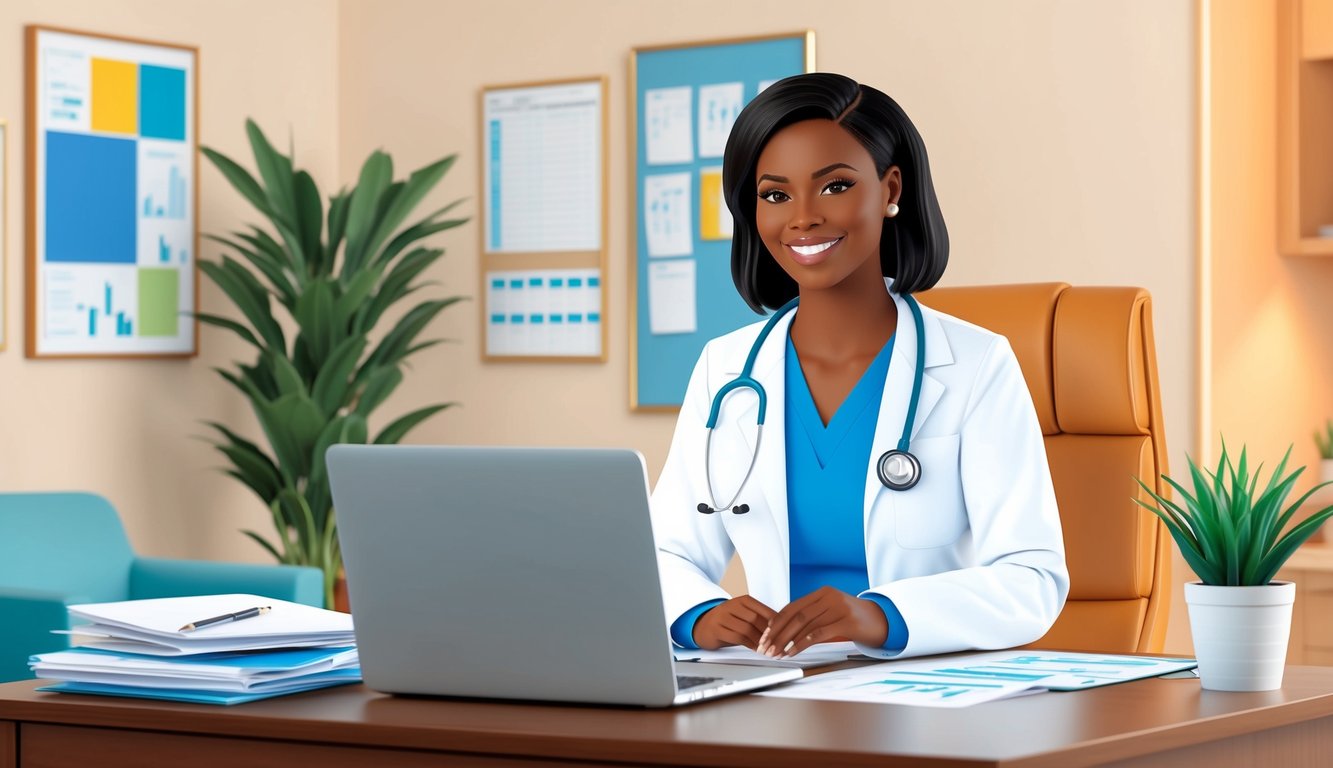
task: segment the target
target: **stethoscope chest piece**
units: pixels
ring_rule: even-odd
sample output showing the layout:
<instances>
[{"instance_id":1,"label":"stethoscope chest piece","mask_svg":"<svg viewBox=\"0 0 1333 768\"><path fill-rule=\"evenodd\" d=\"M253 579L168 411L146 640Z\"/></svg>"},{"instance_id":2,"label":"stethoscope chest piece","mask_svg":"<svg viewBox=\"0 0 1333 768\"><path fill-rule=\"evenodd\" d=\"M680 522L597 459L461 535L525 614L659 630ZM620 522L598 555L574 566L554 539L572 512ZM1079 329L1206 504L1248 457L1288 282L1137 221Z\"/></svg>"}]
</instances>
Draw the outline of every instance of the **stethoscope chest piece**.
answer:
<instances>
[{"instance_id":1,"label":"stethoscope chest piece","mask_svg":"<svg viewBox=\"0 0 1333 768\"><path fill-rule=\"evenodd\" d=\"M884 453L877 462L877 473L882 484L890 489L898 491L905 491L915 486L919 482L921 475L921 466L919 460L910 452L899 450L891 450Z\"/></svg>"}]
</instances>

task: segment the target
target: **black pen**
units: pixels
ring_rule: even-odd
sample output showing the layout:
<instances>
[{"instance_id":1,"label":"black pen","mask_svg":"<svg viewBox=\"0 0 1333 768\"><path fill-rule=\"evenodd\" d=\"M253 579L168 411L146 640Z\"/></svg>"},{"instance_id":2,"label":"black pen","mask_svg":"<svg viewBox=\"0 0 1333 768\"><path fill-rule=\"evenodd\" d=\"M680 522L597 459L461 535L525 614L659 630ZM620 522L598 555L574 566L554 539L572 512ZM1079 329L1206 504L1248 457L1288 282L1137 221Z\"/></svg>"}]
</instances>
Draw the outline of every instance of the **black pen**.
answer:
<instances>
[{"instance_id":1,"label":"black pen","mask_svg":"<svg viewBox=\"0 0 1333 768\"><path fill-rule=\"evenodd\" d=\"M179 631L189 631L213 624L228 621L237 621L262 615L270 611L272 607L256 607L237 612L195 621L182 626Z\"/></svg>"}]
</instances>

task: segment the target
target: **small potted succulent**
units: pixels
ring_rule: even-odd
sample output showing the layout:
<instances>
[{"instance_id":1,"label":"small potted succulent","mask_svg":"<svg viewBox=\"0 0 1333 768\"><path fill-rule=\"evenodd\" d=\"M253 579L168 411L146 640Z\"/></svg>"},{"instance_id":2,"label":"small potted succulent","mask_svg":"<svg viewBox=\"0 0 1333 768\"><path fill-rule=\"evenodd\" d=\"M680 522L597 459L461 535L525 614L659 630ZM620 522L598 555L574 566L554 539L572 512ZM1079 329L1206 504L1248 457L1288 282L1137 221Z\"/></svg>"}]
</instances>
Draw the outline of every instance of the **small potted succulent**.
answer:
<instances>
[{"instance_id":1,"label":"small potted succulent","mask_svg":"<svg viewBox=\"0 0 1333 768\"><path fill-rule=\"evenodd\" d=\"M1187 457L1193 493L1169 477L1163 477L1182 500L1178 503L1157 494L1142 481L1138 482L1157 503L1137 502L1157 515L1167 526L1183 556L1200 581L1185 584L1185 595L1202 686L1209 690L1240 691L1272 690L1281 687L1295 595L1295 583L1273 580L1287 559L1333 514L1333 506L1328 506L1299 521L1293 520L1298 509L1325 484L1317 485L1290 505L1283 507L1304 467L1285 473L1291 448L1261 488L1259 467L1252 472L1244 447L1238 462L1233 463L1224 445L1216 472L1202 471Z\"/></svg>"}]
</instances>

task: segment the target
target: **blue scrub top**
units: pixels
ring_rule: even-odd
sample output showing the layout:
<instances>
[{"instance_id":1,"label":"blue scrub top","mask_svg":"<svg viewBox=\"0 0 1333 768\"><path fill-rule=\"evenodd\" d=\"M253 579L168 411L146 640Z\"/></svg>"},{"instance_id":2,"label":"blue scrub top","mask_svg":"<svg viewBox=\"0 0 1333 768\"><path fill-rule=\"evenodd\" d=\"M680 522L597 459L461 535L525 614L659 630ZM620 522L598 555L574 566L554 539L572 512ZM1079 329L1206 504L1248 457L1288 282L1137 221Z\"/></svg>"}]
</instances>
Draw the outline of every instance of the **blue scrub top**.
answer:
<instances>
[{"instance_id":1,"label":"blue scrub top","mask_svg":"<svg viewBox=\"0 0 1333 768\"><path fill-rule=\"evenodd\" d=\"M786 341L785 380L786 447L790 544L790 597L794 601L826 585L856 596L869 587L864 534L864 499L865 479L894 341L891 336L826 426L818 412L789 335ZM883 648L901 651L906 645L908 633L900 613L889 599L879 595L866 596L885 611L890 630ZM723 601L714 599L696 606L673 622L670 633L677 644L693 649L693 627L699 616Z\"/></svg>"}]
</instances>

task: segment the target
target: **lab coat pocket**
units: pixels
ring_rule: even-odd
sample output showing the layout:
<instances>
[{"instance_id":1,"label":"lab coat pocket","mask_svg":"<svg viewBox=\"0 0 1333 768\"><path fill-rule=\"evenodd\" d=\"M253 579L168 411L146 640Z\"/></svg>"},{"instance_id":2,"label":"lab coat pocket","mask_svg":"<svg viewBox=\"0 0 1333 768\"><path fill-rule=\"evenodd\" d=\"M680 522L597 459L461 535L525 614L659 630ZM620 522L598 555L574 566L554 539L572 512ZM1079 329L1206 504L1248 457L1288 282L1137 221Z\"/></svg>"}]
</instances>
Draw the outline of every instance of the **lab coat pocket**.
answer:
<instances>
[{"instance_id":1,"label":"lab coat pocket","mask_svg":"<svg viewBox=\"0 0 1333 768\"><path fill-rule=\"evenodd\" d=\"M909 449L921 463L921 478L917 485L904 492L884 491L892 496L895 510L895 536L899 546L908 549L924 549L942 547L957 541L967 528L968 521L964 504L959 468L959 434L935 437L919 438L912 441Z\"/></svg>"}]
</instances>

